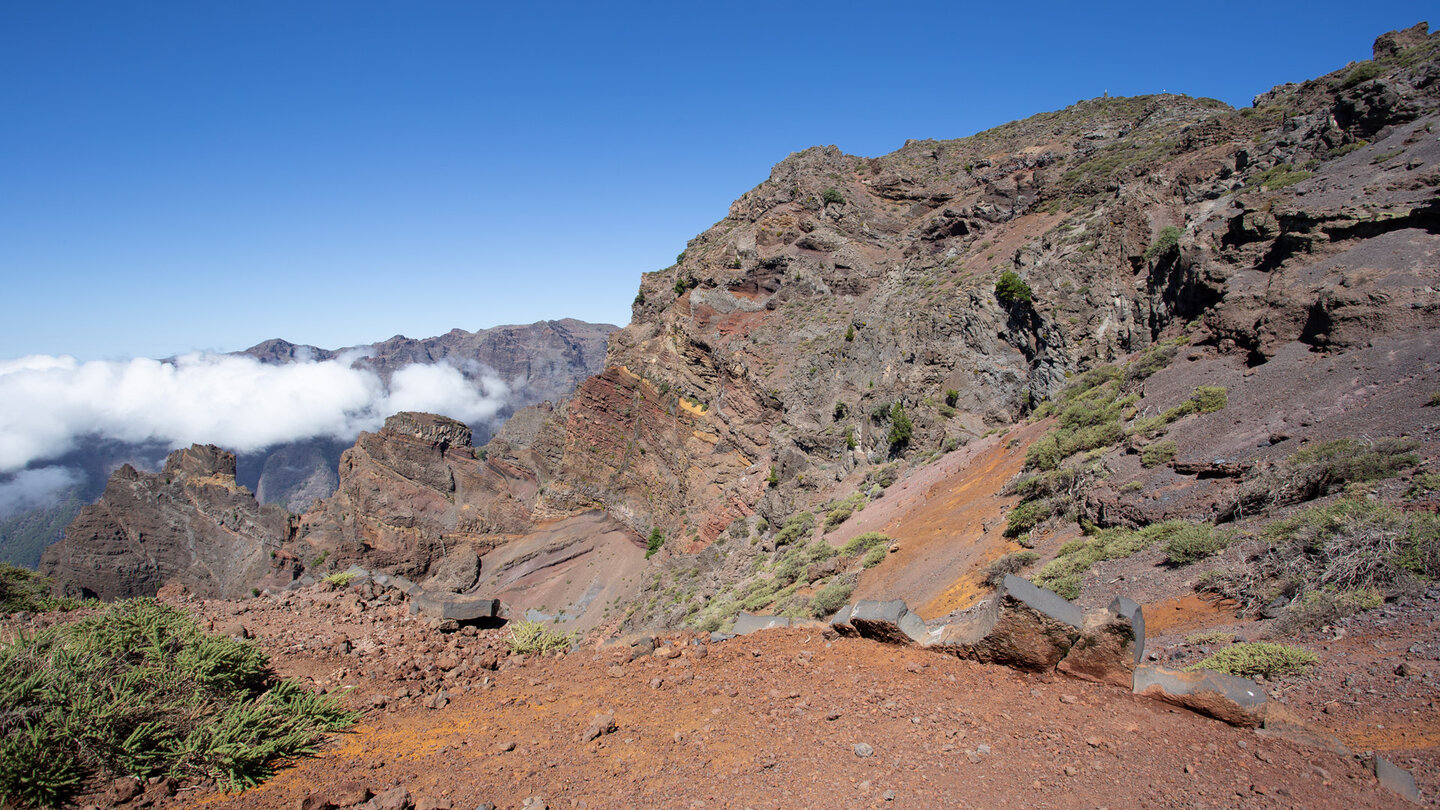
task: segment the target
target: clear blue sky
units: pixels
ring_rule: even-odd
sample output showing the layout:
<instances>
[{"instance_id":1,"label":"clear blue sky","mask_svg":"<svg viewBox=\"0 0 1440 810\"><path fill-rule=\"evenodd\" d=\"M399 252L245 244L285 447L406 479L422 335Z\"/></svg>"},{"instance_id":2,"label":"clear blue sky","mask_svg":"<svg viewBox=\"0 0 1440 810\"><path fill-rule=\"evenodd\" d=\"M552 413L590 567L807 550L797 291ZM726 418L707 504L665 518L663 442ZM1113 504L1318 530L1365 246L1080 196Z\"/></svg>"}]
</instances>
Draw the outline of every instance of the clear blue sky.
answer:
<instances>
[{"instance_id":1,"label":"clear blue sky","mask_svg":"<svg viewBox=\"0 0 1440 810\"><path fill-rule=\"evenodd\" d=\"M1379 2L1133 4L752 2L575 3L387 2L148 2L8 0L0 15L0 357L70 353L83 359L240 349L272 336L328 347L564 316L625 323L640 273L662 267L790 152L820 143L868 156L894 151L908 138L952 138L1097 95L1181 92L1242 105L1276 83L1309 78L1369 56L1374 36L1426 19L1427 4Z\"/></svg>"}]
</instances>

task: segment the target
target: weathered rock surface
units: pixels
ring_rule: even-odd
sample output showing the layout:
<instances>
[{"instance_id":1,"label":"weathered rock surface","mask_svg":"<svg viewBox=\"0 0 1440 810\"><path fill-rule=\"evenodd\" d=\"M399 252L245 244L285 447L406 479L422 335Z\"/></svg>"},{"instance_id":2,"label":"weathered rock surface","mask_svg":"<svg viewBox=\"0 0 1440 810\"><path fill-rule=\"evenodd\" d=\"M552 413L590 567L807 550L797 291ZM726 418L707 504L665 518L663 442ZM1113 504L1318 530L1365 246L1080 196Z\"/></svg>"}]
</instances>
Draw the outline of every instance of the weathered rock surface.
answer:
<instances>
[{"instance_id":1,"label":"weathered rock surface","mask_svg":"<svg viewBox=\"0 0 1440 810\"><path fill-rule=\"evenodd\" d=\"M197 445L170 454L160 474L141 473L127 464L114 472L99 502L84 508L67 529L65 539L46 550L40 566L69 592L110 599L152 595L169 582L202 596L241 597L267 581L288 581L294 570L287 566L288 558L270 557L287 537L290 529L286 512L280 507L259 505L249 491L235 482L235 456L211 445Z\"/></svg>"}]
</instances>

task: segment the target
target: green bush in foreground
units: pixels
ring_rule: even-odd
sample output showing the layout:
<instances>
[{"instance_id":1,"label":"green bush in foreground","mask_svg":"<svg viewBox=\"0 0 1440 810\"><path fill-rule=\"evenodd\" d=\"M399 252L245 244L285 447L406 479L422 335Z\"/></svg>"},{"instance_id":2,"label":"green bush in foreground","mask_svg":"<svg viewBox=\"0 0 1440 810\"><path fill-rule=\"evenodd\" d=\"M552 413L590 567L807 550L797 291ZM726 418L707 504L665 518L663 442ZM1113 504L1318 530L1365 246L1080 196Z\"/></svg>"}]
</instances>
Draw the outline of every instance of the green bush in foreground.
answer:
<instances>
[{"instance_id":1,"label":"green bush in foreground","mask_svg":"<svg viewBox=\"0 0 1440 810\"><path fill-rule=\"evenodd\" d=\"M561 651L569 648L573 641L572 634L551 630L539 621L522 621L512 625L506 643L511 652L521 654L536 653L545 654Z\"/></svg>"},{"instance_id":2,"label":"green bush in foreground","mask_svg":"<svg viewBox=\"0 0 1440 810\"><path fill-rule=\"evenodd\" d=\"M1268 642L1242 642L1222 649L1187 668L1187 672L1205 669L1243 677L1263 676L1268 678L1282 675L1302 673L1319 661L1318 656L1304 649Z\"/></svg>"},{"instance_id":3,"label":"green bush in foreground","mask_svg":"<svg viewBox=\"0 0 1440 810\"><path fill-rule=\"evenodd\" d=\"M49 592L50 582L47 578L35 572L6 563L0 563L0 613L39 612L54 610L73 610L82 604L79 600L53 597Z\"/></svg>"},{"instance_id":4,"label":"green bush in foreground","mask_svg":"<svg viewBox=\"0 0 1440 810\"><path fill-rule=\"evenodd\" d=\"M50 628L0 647L0 703L9 722L0 722L0 801L45 806L63 803L89 782L125 775L213 778L230 789L252 786L270 775L277 761L314 752L323 734L349 726L359 715L342 710L335 698L314 695L292 681L277 681L263 652L248 644L204 633L189 615L147 598L117 603L86 619Z\"/></svg>"},{"instance_id":5,"label":"green bush in foreground","mask_svg":"<svg viewBox=\"0 0 1440 810\"><path fill-rule=\"evenodd\" d=\"M892 539L887 535L877 532L867 532L853 538L841 547L839 554L845 557L851 557L865 553L877 547L888 547Z\"/></svg>"}]
</instances>

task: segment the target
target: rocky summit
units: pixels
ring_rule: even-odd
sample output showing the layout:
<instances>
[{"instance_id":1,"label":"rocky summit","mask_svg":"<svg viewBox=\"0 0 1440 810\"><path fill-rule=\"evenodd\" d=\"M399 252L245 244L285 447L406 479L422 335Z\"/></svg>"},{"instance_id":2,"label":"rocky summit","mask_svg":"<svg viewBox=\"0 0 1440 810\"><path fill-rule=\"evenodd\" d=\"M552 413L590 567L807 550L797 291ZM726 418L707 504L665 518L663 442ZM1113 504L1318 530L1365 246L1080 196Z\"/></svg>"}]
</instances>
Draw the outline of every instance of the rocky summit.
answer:
<instances>
[{"instance_id":1,"label":"rocky summit","mask_svg":"<svg viewBox=\"0 0 1440 810\"><path fill-rule=\"evenodd\" d=\"M1258 95L1247 109L1180 95L1091 99L953 141L915 141L873 159L821 146L788 156L667 268L643 275L628 325L610 335L602 366L565 393L515 411L487 442L444 414L398 413L342 453L332 491L294 516L261 505L235 481L235 459L216 447L176 452L158 476L122 468L43 561L62 590L108 598L157 593L228 635L253 636L283 670L368 712L353 735L255 791L213 800L234 807L793 806L797 788L814 804L1384 807L1440 796L1440 589L1440 39L1424 23L1377 38L1372 59ZM398 357L439 359L471 338L455 333L429 341L392 340L371 362L382 372ZM271 363L313 356L313 349L272 342L250 350Z\"/></svg>"}]
</instances>

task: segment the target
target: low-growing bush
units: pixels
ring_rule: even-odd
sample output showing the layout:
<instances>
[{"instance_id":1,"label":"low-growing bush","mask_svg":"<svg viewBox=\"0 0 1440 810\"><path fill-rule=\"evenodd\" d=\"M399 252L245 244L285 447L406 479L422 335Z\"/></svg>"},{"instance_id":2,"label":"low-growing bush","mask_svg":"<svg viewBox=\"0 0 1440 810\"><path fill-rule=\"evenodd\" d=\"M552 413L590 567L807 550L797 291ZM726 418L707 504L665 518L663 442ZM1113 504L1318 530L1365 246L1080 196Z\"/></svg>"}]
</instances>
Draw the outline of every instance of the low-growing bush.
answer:
<instances>
[{"instance_id":1,"label":"low-growing bush","mask_svg":"<svg viewBox=\"0 0 1440 810\"><path fill-rule=\"evenodd\" d=\"M1007 514L1007 524L1003 535L1007 537L1015 537L1030 531L1041 522L1050 517L1052 513L1051 502L1047 499L1022 501Z\"/></svg>"},{"instance_id":2,"label":"low-growing bush","mask_svg":"<svg viewBox=\"0 0 1440 810\"><path fill-rule=\"evenodd\" d=\"M341 588L348 586L357 576L354 572L347 571L333 573L323 577L321 581L336 587Z\"/></svg>"},{"instance_id":3,"label":"low-growing bush","mask_svg":"<svg viewBox=\"0 0 1440 810\"><path fill-rule=\"evenodd\" d=\"M51 596L50 591L50 580L36 572L6 563L0 563L0 613L41 612L56 610L72 610L84 604L79 600Z\"/></svg>"},{"instance_id":4,"label":"low-growing bush","mask_svg":"<svg viewBox=\"0 0 1440 810\"><path fill-rule=\"evenodd\" d=\"M813 531L815 524L815 516L812 512L806 511L793 516L787 520L776 534L774 540L777 547L792 543Z\"/></svg>"},{"instance_id":5,"label":"low-growing bush","mask_svg":"<svg viewBox=\"0 0 1440 810\"><path fill-rule=\"evenodd\" d=\"M839 555L846 557L853 557L867 552L877 547L888 547L892 540L890 536L877 532L867 532L853 538L840 548Z\"/></svg>"},{"instance_id":6,"label":"low-growing bush","mask_svg":"<svg viewBox=\"0 0 1440 810\"><path fill-rule=\"evenodd\" d=\"M505 639L507 646L512 653L523 654L537 653L543 655L568 649L574 641L573 635L548 628L544 623L537 621L522 621L512 625Z\"/></svg>"},{"instance_id":7,"label":"low-growing bush","mask_svg":"<svg viewBox=\"0 0 1440 810\"><path fill-rule=\"evenodd\" d=\"M1177 249L1179 240L1184 233L1179 227L1167 226L1161 230L1155 242L1150 245L1143 253L1142 257L1147 263L1158 258L1164 256Z\"/></svg>"},{"instance_id":8,"label":"low-growing bush","mask_svg":"<svg viewBox=\"0 0 1440 810\"><path fill-rule=\"evenodd\" d=\"M840 501L835 503L827 513L824 524L825 531L830 531L838 527L851 517L854 512L863 508L866 503L867 499L864 493L855 493Z\"/></svg>"},{"instance_id":9,"label":"low-growing bush","mask_svg":"<svg viewBox=\"0 0 1440 810\"><path fill-rule=\"evenodd\" d=\"M1191 645L1208 645L1227 644L1233 642L1235 637L1233 633L1222 631L1208 631L1192 634L1186 637L1185 642Z\"/></svg>"},{"instance_id":10,"label":"low-growing bush","mask_svg":"<svg viewBox=\"0 0 1440 810\"><path fill-rule=\"evenodd\" d=\"M1178 566L1191 564L1226 549L1234 540L1233 533L1217 529L1209 524L1186 524L1172 534L1165 542L1164 548L1169 564Z\"/></svg>"},{"instance_id":11,"label":"low-growing bush","mask_svg":"<svg viewBox=\"0 0 1440 810\"><path fill-rule=\"evenodd\" d=\"M1183 532L1189 524L1182 521L1173 520L1147 526L1138 530L1110 529L1100 531L1092 537L1068 542L1057 551L1058 556L1045 565L1032 579L1037 584L1047 588L1068 599L1076 599L1080 594L1083 575L1096 563L1107 560L1123 558L1139 552L1157 543L1166 541Z\"/></svg>"},{"instance_id":12,"label":"low-growing bush","mask_svg":"<svg viewBox=\"0 0 1440 810\"><path fill-rule=\"evenodd\" d=\"M659 527L653 527L647 539L647 545L645 558L648 559L658 552L663 545L665 540L664 534L660 531Z\"/></svg>"},{"instance_id":13,"label":"low-growing bush","mask_svg":"<svg viewBox=\"0 0 1440 810\"><path fill-rule=\"evenodd\" d=\"M1280 463L1261 470L1243 483L1231 506L1221 517L1228 519L1242 513L1252 513L1271 506L1298 503L1342 491L1348 484L1381 480L1397 476L1420 461L1415 451L1419 443L1409 438L1385 438L1366 443L1349 438L1311 443Z\"/></svg>"},{"instance_id":14,"label":"low-growing bush","mask_svg":"<svg viewBox=\"0 0 1440 810\"><path fill-rule=\"evenodd\" d=\"M1161 440L1145 446L1140 450L1140 459L1142 467L1151 468L1164 464L1174 459L1178 451L1178 444L1172 440Z\"/></svg>"},{"instance_id":15,"label":"low-growing bush","mask_svg":"<svg viewBox=\"0 0 1440 810\"><path fill-rule=\"evenodd\" d=\"M1357 613L1378 608L1384 604L1384 598L1379 591L1373 588L1365 588L1347 591L1334 588L1323 588L1307 592L1297 601L1289 606L1277 621L1276 628L1281 634L1292 635L1316 629Z\"/></svg>"},{"instance_id":16,"label":"low-growing bush","mask_svg":"<svg viewBox=\"0 0 1440 810\"><path fill-rule=\"evenodd\" d=\"M1028 550L1008 553L990 564L986 569L985 583L993 587L998 587L1003 581L1005 576L1017 574L1026 567L1035 562L1039 557L1038 553Z\"/></svg>"},{"instance_id":17,"label":"low-growing bush","mask_svg":"<svg viewBox=\"0 0 1440 810\"><path fill-rule=\"evenodd\" d=\"M45 806L62 804L86 784L118 776L212 778L231 790L250 786L270 776L277 761L314 752L323 734L349 726L359 715L342 710L335 698L313 695L293 681L276 679L263 652L247 643L205 633L187 614L147 598L116 603L81 621L57 625L0 647L0 703L11 720L0 723L0 801Z\"/></svg>"},{"instance_id":18,"label":"low-growing bush","mask_svg":"<svg viewBox=\"0 0 1440 810\"><path fill-rule=\"evenodd\" d=\"M854 581L846 577L836 577L814 594L809 605L811 614L814 618L823 619L833 614L847 603L854 589Z\"/></svg>"},{"instance_id":19,"label":"low-growing bush","mask_svg":"<svg viewBox=\"0 0 1440 810\"><path fill-rule=\"evenodd\" d=\"M1187 672L1205 669L1243 677L1263 676L1269 678L1284 675L1302 673L1319 661L1318 656L1306 650L1286 645L1267 642L1243 642L1234 644L1218 651L1187 668Z\"/></svg>"},{"instance_id":20,"label":"low-growing bush","mask_svg":"<svg viewBox=\"0 0 1440 810\"><path fill-rule=\"evenodd\" d=\"M869 550L862 559L862 564L864 568L868 569L876 566L883 562L888 553L888 547L884 546L878 546Z\"/></svg>"}]
</instances>

